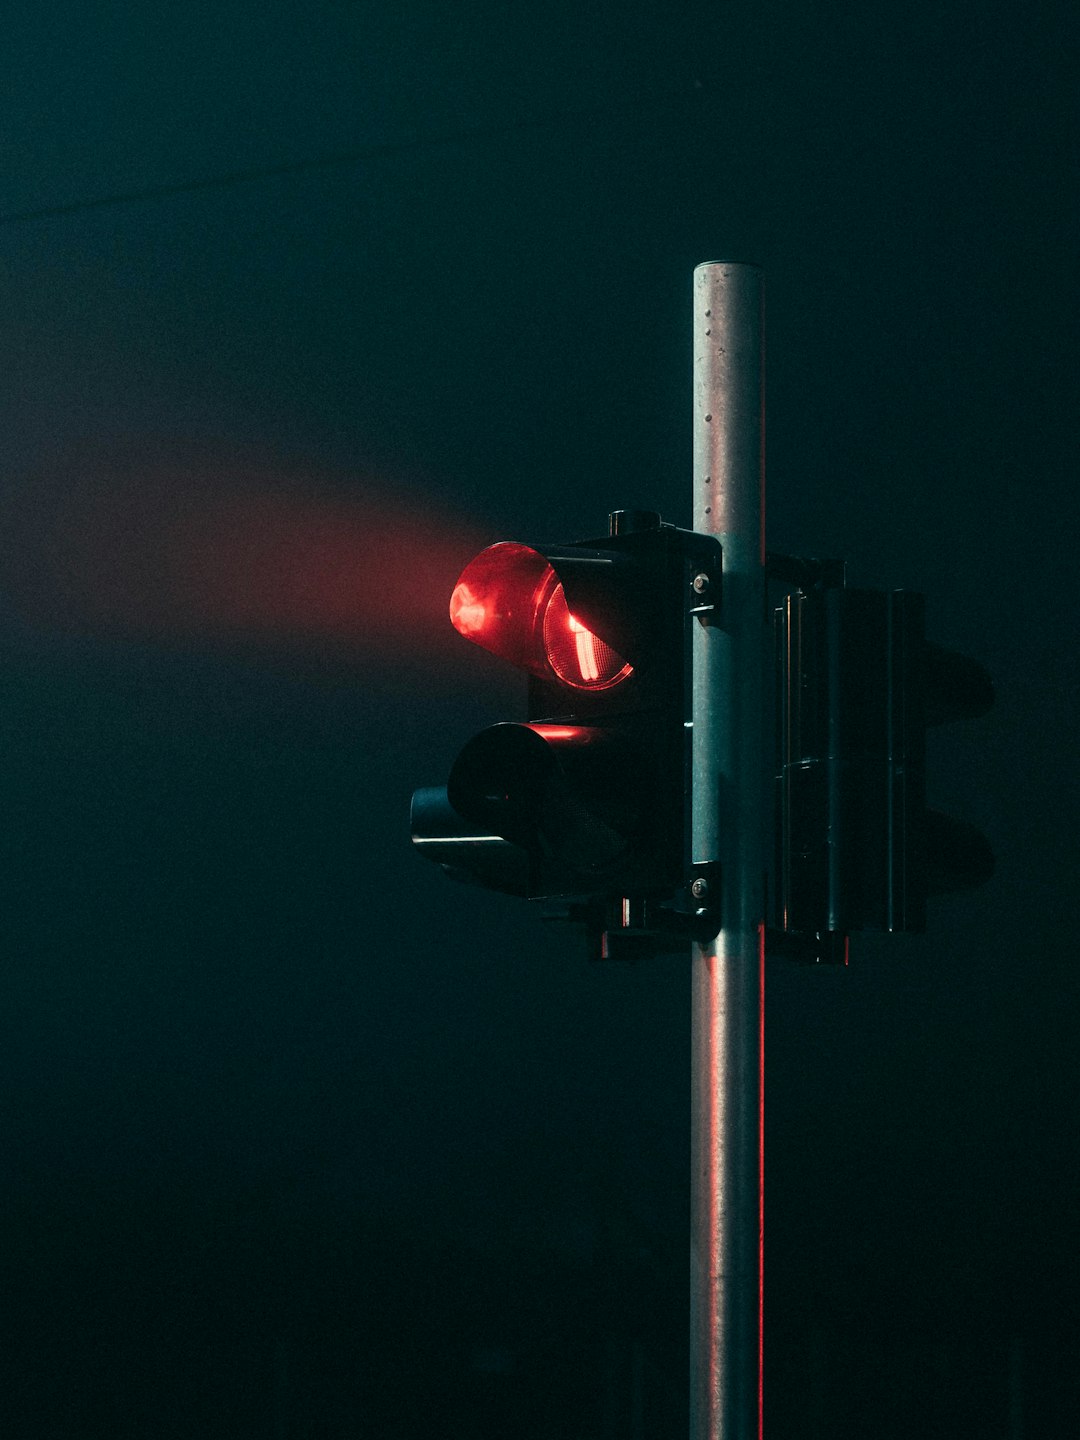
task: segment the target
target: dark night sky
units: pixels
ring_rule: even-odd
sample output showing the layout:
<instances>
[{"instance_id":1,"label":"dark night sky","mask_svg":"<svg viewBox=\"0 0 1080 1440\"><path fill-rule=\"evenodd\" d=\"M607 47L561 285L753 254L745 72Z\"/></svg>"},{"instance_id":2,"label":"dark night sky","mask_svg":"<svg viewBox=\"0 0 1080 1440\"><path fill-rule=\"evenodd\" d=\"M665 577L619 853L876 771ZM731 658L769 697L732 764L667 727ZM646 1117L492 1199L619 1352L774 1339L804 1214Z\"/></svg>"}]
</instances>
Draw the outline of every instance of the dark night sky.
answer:
<instances>
[{"instance_id":1,"label":"dark night sky","mask_svg":"<svg viewBox=\"0 0 1080 1440\"><path fill-rule=\"evenodd\" d=\"M935 738L932 794L992 835L999 872L984 892L940 903L926 937L865 938L844 974L770 964L767 1057L767 1423L774 1438L1077 1434L1079 972L1075 960L1078 663L1066 582L1076 546L1077 28L1071 7L744 5L275 4L67 4L6 15L0 98L3 423L0 558L3 869L0 1101L1 1434L22 1440L110 1437L498 1437L643 1440L685 1433L689 1000L684 961L590 968L526 906L452 886L410 852L406 811L413 786L441 782L459 745L480 725L521 712L516 681L453 635L444 608L457 571L482 543L595 534L615 506L644 505L689 521L691 269L703 259L755 259L768 276L769 544L795 553L848 555L857 582L924 590L935 637L981 657L998 685L993 713ZM27 212L370 148L369 157L209 189L31 219Z\"/></svg>"}]
</instances>

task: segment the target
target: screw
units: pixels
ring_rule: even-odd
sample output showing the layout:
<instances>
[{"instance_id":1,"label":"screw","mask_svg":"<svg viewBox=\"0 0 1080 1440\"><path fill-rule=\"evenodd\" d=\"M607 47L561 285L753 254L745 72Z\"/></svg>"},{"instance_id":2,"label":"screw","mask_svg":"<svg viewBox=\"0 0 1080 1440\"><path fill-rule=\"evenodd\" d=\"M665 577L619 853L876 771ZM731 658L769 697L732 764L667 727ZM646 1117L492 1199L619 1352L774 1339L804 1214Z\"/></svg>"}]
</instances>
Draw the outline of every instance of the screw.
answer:
<instances>
[{"instance_id":1,"label":"screw","mask_svg":"<svg viewBox=\"0 0 1080 1440\"><path fill-rule=\"evenodd\" d=\"M698 900L702 900L708 895L708 883L705 878L699 877L692 882L691 889L691 893L694 898Z\"/></svg>"},{"instance_id":2,"label":"screw","mask_svg":"<svg viewBox=\"0 0 1080 1440\"><path fill-rule=\"evenodd\" d=\"M692 588L696 594L701 595L707 592L710 586L709 576L704 573L699 573L693 577L692 584Z\"/></svg>"}]
</instances>

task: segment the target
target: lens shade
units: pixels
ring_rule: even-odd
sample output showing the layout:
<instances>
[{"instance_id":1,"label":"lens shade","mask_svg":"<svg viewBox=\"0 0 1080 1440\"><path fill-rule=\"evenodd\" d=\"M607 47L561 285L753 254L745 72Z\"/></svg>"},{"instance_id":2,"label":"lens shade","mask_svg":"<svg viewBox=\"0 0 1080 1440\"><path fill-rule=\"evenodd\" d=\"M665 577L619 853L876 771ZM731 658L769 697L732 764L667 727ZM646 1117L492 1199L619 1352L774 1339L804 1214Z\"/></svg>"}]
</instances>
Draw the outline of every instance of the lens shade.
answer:
<instances>
[{"instance_id":1,"label":"lens shade","mask_svg":"<svg viewBox=\"0 0 1080 1440\"><path fill-rule=\"evenodd\" d=\"M543 647L547 662L558 679L572 688L593 691L610 689L632 674L632 667L609 645L569 612L562 583L556 583L544 607L542 630Z\"/></svg>"},{"instance_id":2,"label":"lens shade","mask_svg":"<svg viewBox=\"0 0 1080 1440\"><path fill-rule=\"evenodd\" d=\"M541 553L517 542L501 542L482 551L463 570L450 600L450 618L456 629L466 638L544 680L587 692L608 690L632 674L632 667L615 649L570 612L563 585L554 567Z\"/></svg>"},{"instance_id":3,"label":"lens shade","mask_svg":"<svg viewBox=\"0 0 1080 1440\"><path fill-rule=\"evenodd\" d=\"M579 875L604 874L621 861L639 833L645 813L641 786L627 783L630 772L641 767L620 737L593 726L540 724L499 724L477 734L463 749L451 770L447 790L453 808L468 820Z\"/></svg>"}]
</instances>

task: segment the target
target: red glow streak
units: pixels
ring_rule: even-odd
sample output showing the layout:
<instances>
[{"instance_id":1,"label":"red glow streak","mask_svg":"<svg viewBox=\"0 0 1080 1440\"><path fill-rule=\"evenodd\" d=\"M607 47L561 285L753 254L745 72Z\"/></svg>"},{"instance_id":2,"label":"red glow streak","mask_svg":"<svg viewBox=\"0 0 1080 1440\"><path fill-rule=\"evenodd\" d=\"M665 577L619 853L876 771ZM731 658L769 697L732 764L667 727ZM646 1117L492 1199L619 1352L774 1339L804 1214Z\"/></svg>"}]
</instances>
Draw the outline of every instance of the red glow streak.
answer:
<instances>
[{"instance_id":1,"label":"red glow streak","mask_svg":"<svg viewBox=\"0 0 1080 1440\"><path fill-rule=\"evenodd\" d=\"M599 667L596 646L597 637L571 614L569 620L570 629L575 638L575 645L581 679L586 682L596 681L599 676Z\"/></svg>"},{"instance_id":2,"label":"red glow streak","mask_svg":"<svg viewBox=\"0 0 1080 1440\"><path fill-rule=\"evenodd\" d=\"M765 1009L765 925L763 921L757 925L758 937L757 1038L758 1042L757 1171L758 1195L757 1303L757 1438L763 1440L764 1281L764 1041ZM720 1131L720 1109L716 1104L709 1106L708 1173L714 1175L721 1150ZM720 1198L716 1187L711 1183L707 1186L708 1232L711 1245L718 1234ZM707 1071L710 1085L715 1093L719 1063L714 1025L707 1025ZM708 1333L710 1340L719 1334L719 1286L710 1282L708 1289ZM716 1406L719 1397L714 1385L709 1386L708 1434L719 1434L719 1418ZM705 957L711 989L715 987L715 970L719 960L714 952ZM720 1271L717 1256L709 1255L710 1275L716 1275ZM714 1350L709 1357L709 1368L715 1376L716 1355Z\"/></svg>"},{"instance_id":3,"label":"red glow streak","mask_svg":"<svg viewBox=\"0 0 1080 1440\"><path fill-rule=\"evenodd\" d=\"M41 633L123 637L156 643L247 644L321 649L324 642L379 655L394 664L453 662L445 633L445 599L461 569L462 557L478 549L483 540L466 521L367 475L342 475L267 459L143 442L70 456L49 472L6 482L0 501L0 584L9 613Z\"/></svg>"},{"instance_id":4,"label":"red glow streak","mask_svg":"<svg viewBox=\"0 0 1080 1440\"><path fill-rule=\"evenodd\" d=\"M708 1137L704 1163L707 1252L705 1259L706 1331L706 1352L704 1363L707 1404L705 1433L710 1436L719 1435L718 1390L714 1382L717 1371L716 1337L719 1333L719 1294L715 1278L719 1272L719 1258L715 1248L718 1234L719 1199L713 1178L716 1174L720 1145L719 1106L710 1102L707 1107L708 1119ZM710 948L702 956L707 974L707 1013L704 1026L705 1080L711 1094L715 1095L715 1080L718 1070L717 1040L712 1011L716 982L717 954Z\"/></svg>"},{"instance_id":5,"label":"red glow streak","mask_svg":"<svg viewBox=\"0 0 1080 1440\"><path fill-rule=\"evenodd\" d=\"M758 1440L763 1440L763 1372L764 1350L764 1087L765 993L765 925L762 921L758 927L759 960L758 1013L758 1337L757 1376Z\"/></svg>"}]
</instances>

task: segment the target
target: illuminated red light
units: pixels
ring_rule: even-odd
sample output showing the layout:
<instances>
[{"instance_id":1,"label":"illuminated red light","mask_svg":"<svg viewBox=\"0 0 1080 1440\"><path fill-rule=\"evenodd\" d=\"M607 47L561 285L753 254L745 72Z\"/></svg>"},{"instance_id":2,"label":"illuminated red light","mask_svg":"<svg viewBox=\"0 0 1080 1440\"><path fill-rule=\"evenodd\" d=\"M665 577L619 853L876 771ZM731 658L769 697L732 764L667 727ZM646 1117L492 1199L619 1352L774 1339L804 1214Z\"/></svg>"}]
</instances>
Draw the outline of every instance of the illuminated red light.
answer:
<instances>
[{"instance_id":1,"label":"illuminated red light","mask_svg":"<svg viewBox=\"0 0 1080 1440\"><path fill-rule=\"evenodd\" d=\"M597 639L584 625L571 615L569 619L570 629L575 638L576 654L582 680L590 682L599 678L600 671L597 650Z\"/></svg>"},{"instance_id":2,"label":"illuminated red light","mask_svg":"<svg viewBox=\"0 0 1080 1440\"><path fill-rule=\"evenodd\" d=\"M542 625L543 642L546 659L560 681L576 689L601 690L610 688L629 676L633 669L617 652L569 612L562 584L556 581L545 603Z\"/></svg>"},{"instance_id":3,"label":"illuminated red light","mask_svg":"<svg viewBox=\"0 0 1080 1440\"><path fill-rule=\"evenodd\" d=\"M623 681L632 673L632 666L614 649L569 612L563 585L556 571L542 554L518 542L502 542L479 553L461 574L450 601L450 620L464 637L544 679L585 691L606 690Z\"/></svg>"},{"instance_id":4,"label":"illuminated red light","mask_svg":"<svg viewBox=\"0 0 1080 1440\"><path fill-rule=\"evenodd\" d=\"M450 618L455 627L466 637L471 638L483 631L488 615L488 611L481 597L477 596L468 584L459 582L452 595L450 603Z\"/></svg>"}]
</instances>

